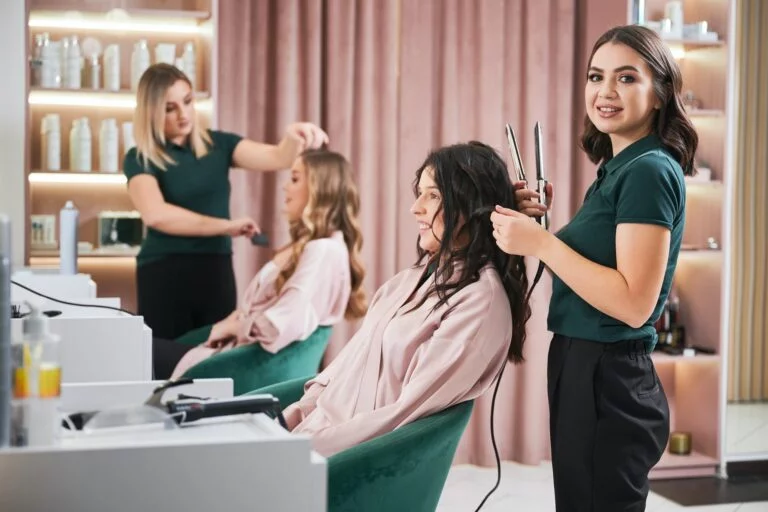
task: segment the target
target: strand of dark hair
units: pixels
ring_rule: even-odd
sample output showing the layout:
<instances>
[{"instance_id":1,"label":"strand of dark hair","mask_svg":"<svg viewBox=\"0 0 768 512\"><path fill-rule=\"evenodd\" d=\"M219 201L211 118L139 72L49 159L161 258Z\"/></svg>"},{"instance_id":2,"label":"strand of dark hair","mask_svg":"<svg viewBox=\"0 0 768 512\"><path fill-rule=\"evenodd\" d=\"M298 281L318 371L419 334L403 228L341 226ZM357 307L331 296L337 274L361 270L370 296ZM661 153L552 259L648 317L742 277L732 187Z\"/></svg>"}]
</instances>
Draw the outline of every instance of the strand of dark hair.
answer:
<instances>
[{"instance_id":1,"label":"strand of dark hair","mask_svg":"<svg viewBox=\"0 0 768 512\"><path fill-rule=\"evenodd\" d=\"M492 148L482 143L473 141L467 144L459 144L433 151L416 173L415 187L426 168L433 169L435 181L441 193L445 233L456 233L454 237L444 236L441 241L439 253L430 255L417 246L419 265L426 260L441 262L435 271L430 289L412 309L419 308L431 295L439 297L435 309L450 302L451 298L463 289L479 280L482 269L490 262L500 277L511 309L513 325L512 337L508 354L509 361L516 363L524 361L523 348L526 337L526 323L532 313L527 298L528 282L524 257L507 255L496 245L490 215L497 204L515 209L514 191L505 162ZM459 247L454 247L454 240L463 241Z\"/></svg>"}]
</instances>

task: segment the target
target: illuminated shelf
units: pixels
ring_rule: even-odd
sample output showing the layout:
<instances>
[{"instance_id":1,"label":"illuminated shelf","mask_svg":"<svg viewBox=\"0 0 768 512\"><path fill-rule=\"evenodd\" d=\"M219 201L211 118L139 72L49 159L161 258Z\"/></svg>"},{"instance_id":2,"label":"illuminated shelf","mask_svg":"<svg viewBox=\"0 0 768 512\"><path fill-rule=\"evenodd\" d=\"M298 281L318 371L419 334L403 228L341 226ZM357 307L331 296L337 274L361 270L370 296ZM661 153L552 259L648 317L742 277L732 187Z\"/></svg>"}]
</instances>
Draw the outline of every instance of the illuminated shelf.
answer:
<instances>
[{"instance_id":1,"label":"illuminated shelf","mask_svg":"<svg viewBox=\"0 0 768 512\"><path fill-rule=\"evenodd\" d=\"M720 361L720 355L716 354L698 354L694 356L673 355L661 352L654 352L650 355L655 364L672 363L698 364L707 363L715 363Z\"/></svg>"},{"instance_id":2,"label":"illuminated shelf","mask_svg":"<svg viewBox=\"0 0 768 512\"><path fill-rule=\"evenodd\" d=\"M124 90L116 92L100 90L96 91L84 89L58 89L31 87L28 99L29 105L52 106L74 106L108 108L117 108L136 109L136 92L128 90ZM210 110L210 92L200 91L195 93L195 97L198 102L197 109Z\"/></svg>"},{"instance_id":3,"label":"illuminated shelf","mask_svg":"<svg viewBox=\"0 0 768 512\"><path fill-rule=\"evenodd\" d=\"M723 110L715 109L694 109L686 111L689 116L693 118L700 117L722 117L726 114Z\"/></svg>"},{"instance_id":4,"label":"illuminated shelf","mask_svg":"<svg viewBox=\"0 0 768 512\"><path fill-rule=\"evenodd\" d=\"M139 247L123 248L114 248L104 247L102 248L96 248L88 250L78 250L78 257L87 258L91 257L104 258L115 258L124 257L135 258L139 251ZM30 253L30 257L37 258L53 258L58 259L59 255L59 251L55 249L31 249Z\"/></svg>"},{"instance_id":5,"label":"illuminated shelf","mask_svg":"<svg viewBox=\"0 0 768 512\"><path fill-rule=\"evenodd\" d=\"M661 479L667 477L673 478L679 476L676 471L685 470L687 475L694 476L706 476L714 474L718 465L718 459L693 451L688 455L676 455L665 451L659 462L651 471L650 479Z\"/></svg>"},{"instance_id":6,"label":"illuminated shelf","mask_svg":"<svg viewBox=\"0 0 768 512\"><path fill-rule=\"evenodd\" d=\"M89 183L96 184L119 184L124 185L127 181L126 177L121 171L116 173L112 172L101 172L97 171L87 172L65 171L32 171L28 176L28 180L30 184L39 183L85 184Z\"/></svg>"},{"instance_id":7,"label":"illuminated shelf","mask_svg":"<svg viewBox=\"0 0 768 512\"><path fill-rule=\"evenodd\" d=\"M210 18L210 13L202 11L149 10L137 10L127 11L120 9L114 9L108 12L58 11L49 11L43 10L30 12L28 24L30 29L41 30L64 30L121 33L154 33L166 35L192 35L210 33L212 28L203 23Z\"/></svg>"},{"instance_id":8,"label":"illuminated shelf","mask_svg":"<svg viewBox=\"0 0 768 512\"><path fill-rule=\"evenodd\" d=\"M686 178L685 181L686 186L697 187L719 188L723 186L723 182L720 180L705 180L707 181L702 180L690 179Z\"/></svg>"},{"instance_id":9,"label":"illuminated shelf","mask_svg":"<svg viewBox=\"0 0 768 512\"><path fill-rule=\"evenodd\" d=\"M725 41L721 40L712 41L692 39L664 39L665 43L670 46L680 46L685 47L686 51L704 48L713 48L725 46Z\"/></svg>"}]
</instances>

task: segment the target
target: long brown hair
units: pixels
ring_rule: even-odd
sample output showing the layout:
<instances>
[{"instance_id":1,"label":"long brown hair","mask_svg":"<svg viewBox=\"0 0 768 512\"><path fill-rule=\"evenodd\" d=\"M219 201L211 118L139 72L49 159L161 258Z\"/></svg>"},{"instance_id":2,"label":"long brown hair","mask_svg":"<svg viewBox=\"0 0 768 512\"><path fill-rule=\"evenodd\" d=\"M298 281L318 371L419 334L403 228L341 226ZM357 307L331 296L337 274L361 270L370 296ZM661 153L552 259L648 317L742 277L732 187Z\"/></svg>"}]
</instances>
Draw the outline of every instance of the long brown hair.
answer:
<instances>
[{"instance_id":1,"label":"long brown hair","mask_svg":"<svg viewBox=\"0 0 768 512\"><path fill-rule=\"evenodd\" d=\"M662 39L653 30L637 25L626 25L612 28L602 35L594 45L588 63L588 68L597 50L605 44L610 43L623 44L638 53L652 71L654 93L662 105L655 115L652 125L652 132L658 136L664 146L675 158L681 166L685 175L695 175L694 158L698 143L698 136L694 127L685 111L681 95L682 85L682 74L669 49ZM584 121L584 130L581 140L581 146L594 164L613 157L610 137L596 128L587 115Z\"/></svg>"},{"instance_id":2,"label":"long brown hair","mask_svg":"<svg viewBox=\"0 0 768 512\"><path fill-rule=\"evenodd\" d=\"M166 170L166 164L177 164L162 147L166 144L164 129L166 112L165 107L165 97L167 90L178 81L184 81L192 88L191 81L183 72L174 66L164 63L158 63L149 67L142 75L138 85L133 128L137 154L144 167L148 168L150 162L162 170ZM192 131L190 135L191 146L196 158L201 158L207 154L211 140L206 131L200 127L197 116L193 120Z\"/></svg>"},{"instance_id":3,"label":"long brown hair","mask_svg":"<svg viewBox=\"0 0 768 512\"><path fill-rule=\"evenodd\" d=\"M453 296L467 286L479 280L481 270L489 263L494 267L502 282L512 315L513 329L507 356L510 362L519 363L524 360L523 351L526 334L526 324L531 315L531 309L527 298L528 284L524 257L508 255L498 247L493 236L493 227L488 218L497 205L515 208L514 190L505 162L493 148L481 142L471 141L437 149L431 152L416 172L413 194L418 195L417 187L423 172L431 172L442 197L442 205L436 215L443 214L444 233L455 233L455 237L443 236L438 253L432 256L417 245L418 261L422 262L429 257L431 261L444 262L435 271L435 282L424 297L412 309L418 308L431 296L439 297L435 308L448 303ZM466 236L469 244L456 248L453 240ZM460 268L460 275L456 276L454 270Z\"/></svg>"},{"instance_id":4,"label":"long brown hair","mask_svg":"<svg viewBox=\"0 0 768 512\"><path fill-rule=\"evenodd\" d=\"M363 283L365 271L361 256L362 236L358 219L359 209L359 195L352 177L351 165L341 154L323 149L304 151L300 156L306 169L309 192L309 200L300 219L291 223L289 231L292 242L292 251L288 262L282 269L276 281L276 287L279 293L285 283L295 271L304 248L309 241L329 237L336 231L341 231L348 250L352 289L345 314L346 318L352 319L364 316L367 310L367 301Z\"/></svg>"}]
</instances>

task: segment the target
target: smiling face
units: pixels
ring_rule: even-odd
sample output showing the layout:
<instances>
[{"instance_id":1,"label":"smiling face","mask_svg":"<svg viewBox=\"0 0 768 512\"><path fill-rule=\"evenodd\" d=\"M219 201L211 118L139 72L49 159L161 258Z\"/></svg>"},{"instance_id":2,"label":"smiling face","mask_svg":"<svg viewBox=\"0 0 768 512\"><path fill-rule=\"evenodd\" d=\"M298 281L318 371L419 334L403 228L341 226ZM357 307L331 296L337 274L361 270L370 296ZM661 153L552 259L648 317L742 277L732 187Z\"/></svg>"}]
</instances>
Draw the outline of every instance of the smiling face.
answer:
<instances>
[{"instance_id":1,"label":"smiling face","mask_svg":"<svg viewBox=\"0 0 768 512\"><path fill-rule=\"evenodd\" d=\"M585 90L585 104L588 117L598 130L610 136L614 155L632 143L650 133L655 111L660 107L660 103L654 91L652 72L640 55L628 46L613 42L602 45L594 54L589 68Z\"/></svg>"},{"instance_id":2,"label":"smiling face","mask_svg":"<svg viewBox=\"0 0 768 512\"><path fill-rule=\"evenodd\" d=\"M417 221L419 230L419 246L425 251L431 254L439 252L440 244L444 234L444 224L442 208L442 197L434 180L434 171L428 167L421 174L417 188L417 196L411 210Z\"/></svg>"},{"instance_id":3,"label":"smiling face","mask_svg":"<svg viewBox=\"0 0 768 512\"><path fill-rule=\"evenodd\" d=\"M180 145L185 141L192 131L193 127L194 114L193 95L191 88L187 82L183 80L177 80L172 86L167 89L165 96L165 111L164 132L166 139Z\"/></svg>"},{"instance_id":4,"label":"smiling face","mask_svg":"<svg viewBox=\"0 0 768 512\"><path fill-rule=\"evenodd\" d=\"M309 200L309 183L306 166L302 158L299 157L295 160L291 170L291 177L285 184L283 188L285 195L285 201L283 211L289 222L294 222L300 220L307 205Z\"/></svg>"}]
</instances>

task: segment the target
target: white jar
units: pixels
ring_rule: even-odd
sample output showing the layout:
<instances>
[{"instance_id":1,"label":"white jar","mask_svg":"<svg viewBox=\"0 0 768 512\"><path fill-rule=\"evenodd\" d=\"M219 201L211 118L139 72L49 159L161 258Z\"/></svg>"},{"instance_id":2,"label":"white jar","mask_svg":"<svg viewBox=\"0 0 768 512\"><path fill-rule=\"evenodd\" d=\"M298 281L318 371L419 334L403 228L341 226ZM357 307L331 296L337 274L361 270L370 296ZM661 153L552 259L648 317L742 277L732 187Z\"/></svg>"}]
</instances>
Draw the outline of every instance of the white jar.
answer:
<instances>
[{"instance_id":1,"label":"white jar","mask_svg":"<svg viewBox=\"0 0 768 512\"><path fill-rule=\"evenodd\" d=\"M43 119L41 125L41 169L45 171L57 171L61 170L61 136L60 119L58 114L47 114Z\"/></svg>"},{"instance_id":2,"label":"white jar","mask_svg":"<svg viewBox=\"0 0 768 512\"><path fill-rule=\"evenodd\" d=\"M68 46L65 46L66 50L63 56L65 60L64 65L65 71L64 75L65 79L64 84L64 88L79 89L82 87L82 79L83 59L78 37L72 35L68 40Z\"/></svg>"},{"instance_id":3,"label":"white jar","mask_svg":"<svg viewBox=\"0 0 768 512\"><path fill-rule=\"evenodd\" d=\"M61 53L61 41L51 41L47 33L44 36L41 51L42 61L41 86L45 88L60 88L62 84Z\"/></svg>"},{"instance_id":4,"label":"white jar","mask_svg":"<svg viewBox=\"0 0 768 512\"><path fill-rule=\"evenodd\" d=\"M105 49L103 59L104 89L110 91L119 91L121 87L120 66L120 55L119 46L116 44L110 44Z\"/></svg>"},{"instance_id":5,"label":"white jar","mask_svg":"<svg viewBox=\"0 0 768 512\"><path fill-rule=\"evenodd\" d=\"M131 63L131 89L135 91L142 75L151 64L150 59L150 52L146 39L140 39L134 46Z\"/></svg>"},{"instance_id":6,"label":"white jar","mask_svg":"<svg viewBox=\"0 0 768 512\"><path fill-rule=\"evenodd\" d=\"M183 64L183 70L191 82L193 90L197 90L196 63L196 57L194 43L192 42L187 42L184 47L184 51L182 56Z\"/></svg>"},{"instance_id":7,"label":"white jar","mask_svg":"<svg viewBox=\"0 0 768 512\"><path fill-rule=\"evenodd\" d=\"M114 173L118 171L118 160L119 156L118 151L119 132L116 119L112 118L102 120L99 136L99 166L101 171Z\"/></svg>"},{"instance_id":8,"label":"white jar","mask_svg":"<svg viewBox=\"0 0 768 512\"><path fill-rule=\"evenodd\" d=\"M91 154L91 147L92 141L88 118L85 117L74 120L70 135L70 170L75 171L92 171Z\"/></svg>"},{"instance_id":9,"label":"white jar","mask_svg":"<svg viewBox=\"0 0 768 512\"><path fill-rule=\"evenodd\" d=\"M135 147L135 143L133 129L133 122L125 122L122 124L123 146L123 153L126 154L131 148Z\"/></svg>"}]
</instances>

